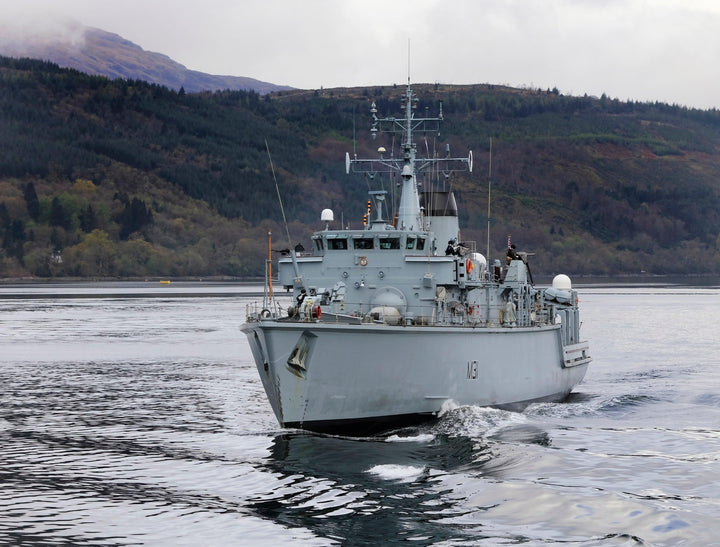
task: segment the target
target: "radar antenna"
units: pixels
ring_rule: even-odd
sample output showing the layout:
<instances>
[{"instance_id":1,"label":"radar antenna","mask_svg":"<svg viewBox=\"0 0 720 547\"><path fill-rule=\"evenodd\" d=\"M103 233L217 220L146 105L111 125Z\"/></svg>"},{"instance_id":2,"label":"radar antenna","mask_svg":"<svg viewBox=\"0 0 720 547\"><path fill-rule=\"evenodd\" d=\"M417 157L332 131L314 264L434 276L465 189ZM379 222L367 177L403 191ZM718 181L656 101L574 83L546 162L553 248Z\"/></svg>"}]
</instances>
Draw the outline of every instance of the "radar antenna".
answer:
<instances>
[{"instance_id":1,"label":"radar antenna","mask_svg":"<svg viewBox=\"0 0 720 547\"><path fill-rule=\"evenodd\" d=\"M351 158L346 153L346 173L355 172L363 173L371 180L381 173L400 173L402 190L397 213L397 226L403 229L419 229L423 226L419 200L417 174L429 168L435 168L447 178L455 171L472 171L472 153L465 158L452 157L449 152L442 158L436 156L425 158L417 157L417 144L412 137L414 132L433 132L439 135L441 122L443 122L442 105L438 116L415 117L418 98L409 85L400 100L405 114L401 117L390 116L379 118L377 105L373 100L370 110L372 121L370 132L372 140L376 139L379 133L387 133L399 136L402 143L402 155L396 158L393 153L389 158L380 153L377 159L363 159Z\"/></svg>"}]
</instances>

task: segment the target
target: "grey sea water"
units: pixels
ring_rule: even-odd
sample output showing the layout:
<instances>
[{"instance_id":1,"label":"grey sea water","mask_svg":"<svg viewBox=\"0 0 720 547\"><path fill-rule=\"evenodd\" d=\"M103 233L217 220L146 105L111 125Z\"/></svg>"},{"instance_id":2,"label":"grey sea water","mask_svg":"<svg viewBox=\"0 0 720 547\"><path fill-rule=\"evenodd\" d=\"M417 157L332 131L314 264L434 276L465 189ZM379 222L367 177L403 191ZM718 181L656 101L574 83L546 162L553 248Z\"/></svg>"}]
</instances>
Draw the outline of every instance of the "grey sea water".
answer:
<instances>
[{"instance_id":1,"label":"grey sea water","mask_svg":"<svg viewBox=\"0 0 720 547\"><path fill-rule=\"evenodd\" d=\"M265 397L240 327L249 301L246 287L231 285L102 284L0 287L0 544L15 545L587 545L720 545L720 288L672 286L581 288L582 334L590 340L594 361L585 380L564 403L532 405L523 414L473 407L456 408L427 425L360 440L280 430Z\"/></svg>"}]
</instances>

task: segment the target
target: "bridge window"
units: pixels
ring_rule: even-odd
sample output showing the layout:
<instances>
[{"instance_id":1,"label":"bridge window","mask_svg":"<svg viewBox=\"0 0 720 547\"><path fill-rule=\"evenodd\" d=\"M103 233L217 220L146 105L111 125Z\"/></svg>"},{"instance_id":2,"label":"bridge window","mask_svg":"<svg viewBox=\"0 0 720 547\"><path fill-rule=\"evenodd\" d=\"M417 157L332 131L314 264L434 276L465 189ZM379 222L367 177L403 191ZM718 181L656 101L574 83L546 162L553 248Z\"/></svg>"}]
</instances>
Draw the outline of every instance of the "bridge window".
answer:
<instances>
[{"instance_id":1,"label":"bridge window","mask_svg":"<svg viewBox=\"0 0 720 547\"><path fill-rule=\"evenodd\" d=\"M331 250L343 250L347 249L347 239L343 238L339 238L335 239L328 239L328 248Z\"/></svg>"},{"instance_id":2,"label":"bridge window","mask_svg":"<svg viewBox=\"0 0 720 547\"><path fill-rule=\"evenodd\" d=\"M425 238L418 238L416 248L418 250L424 250L425 244Z\"/></svg>"},{"instance_id":3,"label":"bridge window","mask_svg":"<svg viewBox=\"0 0 720 547\"><path fill-rule=\"evenodd\" d=\"M406 249L414 249L416 240L414 237L408 237L406 241Z\"/></svg>"},{"instance_id":4,"label":"bridge window","mask_svg":"<svg viewBox=\"0 0 720 547\"><path fill-rule=\"evenodd\" d=\"M354 249L373 249L374 245L374 238L361 238L359 239L354 239Z\"/></svg>"},{"instance_id":5,"label":"bridge window","mask_svg":"<svg viewBox=\"0 0 720 547\"><path fill-rule=\"evenodd\" d=\"M400 249L400 238L387 238L380 240L380 249Z\"/></svg>"}]
</instances>

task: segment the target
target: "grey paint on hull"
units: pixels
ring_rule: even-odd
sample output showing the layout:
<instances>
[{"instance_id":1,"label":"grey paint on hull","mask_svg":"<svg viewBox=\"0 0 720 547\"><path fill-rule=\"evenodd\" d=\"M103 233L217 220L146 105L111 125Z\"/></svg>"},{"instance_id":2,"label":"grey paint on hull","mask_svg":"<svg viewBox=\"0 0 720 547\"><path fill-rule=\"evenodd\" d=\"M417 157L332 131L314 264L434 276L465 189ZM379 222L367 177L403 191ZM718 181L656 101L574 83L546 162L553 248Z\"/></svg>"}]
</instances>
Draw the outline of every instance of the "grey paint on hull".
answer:
<instances>
[{"instance_id":1,"label":"grey paint on hull","mask_svg":"<svg viewBox=\"0 0 720 547\"><path fill-rule=\"evenodd\" d=\"M326 324L319 322L307 324L261 321L243 326L258 364L258 370L278 421L283 425L357 421L382 417L437 414L448 404L520 408L534 401L563 399L584 376L589 363L568 367L564 363L559 326L505 329ZM291 364L293 350L299 345L307 348L302 368Z\"/></svg>"}]
</instances>

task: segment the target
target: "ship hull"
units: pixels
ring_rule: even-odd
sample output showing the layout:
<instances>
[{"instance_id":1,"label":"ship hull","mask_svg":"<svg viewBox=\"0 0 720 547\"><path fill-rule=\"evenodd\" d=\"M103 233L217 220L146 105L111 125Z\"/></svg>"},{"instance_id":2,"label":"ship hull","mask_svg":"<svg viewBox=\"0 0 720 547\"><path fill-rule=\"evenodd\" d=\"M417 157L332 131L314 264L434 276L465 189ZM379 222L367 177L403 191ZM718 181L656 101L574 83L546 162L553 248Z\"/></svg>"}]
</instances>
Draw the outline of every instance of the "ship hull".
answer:
<instances>
[{"instance_id":1,"label":"ship hull","mask_svg":"<svg viewBox=\"0 0 720 547\"><path fill-rule=\"evenodd\" d=\"M590 359L581 358L568 363L567 348L563 346L560 328L556 325L526 328L492 328L397 326L370 324L301 323L269 320L246 323L242 328L248 339L264 387L277 419L282 426L334 433L368 433L414 423L437 415L446 404L489 406L519 410L533 402L563 400L585 375ZM574 345L574 352L584 356L585 346Z\"/></svg>"}]
</instances>

